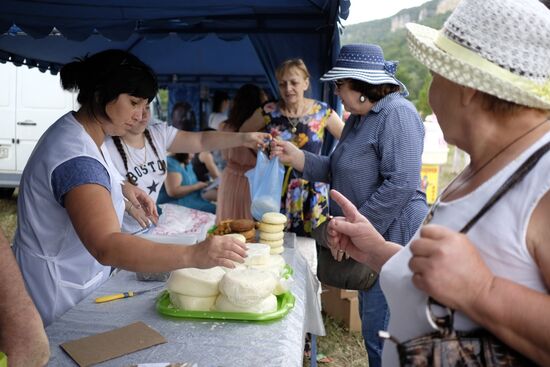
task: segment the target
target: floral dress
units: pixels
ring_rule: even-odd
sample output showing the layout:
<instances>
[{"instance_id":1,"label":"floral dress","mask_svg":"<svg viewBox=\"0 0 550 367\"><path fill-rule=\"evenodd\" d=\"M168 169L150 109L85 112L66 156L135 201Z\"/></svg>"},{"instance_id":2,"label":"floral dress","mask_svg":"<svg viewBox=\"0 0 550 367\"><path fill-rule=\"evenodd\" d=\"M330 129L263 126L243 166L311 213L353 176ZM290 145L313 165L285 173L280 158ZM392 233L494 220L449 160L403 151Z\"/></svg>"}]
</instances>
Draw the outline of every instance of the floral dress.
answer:
<instances>
[{"instance_id":1,"label":"floral dress","mask_svg":"<svg viewBox=\"0 0 550 367\"><path fill-rule=\"evenodd\" d=\"M301 236L311 236L311 231L327 219L328 211L328 185L320 182L310 182L300 178L291 167L287 167L284 181L281 208L281 212L286 215L288 219L287 230ZM326 123L332 111L324 102L314 101L310 110L297 121L288 118L282 114L278 103L270 102L264 105L263 112L266 131L276 138L292 142L299 148L320 155L324 140Z\"/></svg>"}]
</instances>

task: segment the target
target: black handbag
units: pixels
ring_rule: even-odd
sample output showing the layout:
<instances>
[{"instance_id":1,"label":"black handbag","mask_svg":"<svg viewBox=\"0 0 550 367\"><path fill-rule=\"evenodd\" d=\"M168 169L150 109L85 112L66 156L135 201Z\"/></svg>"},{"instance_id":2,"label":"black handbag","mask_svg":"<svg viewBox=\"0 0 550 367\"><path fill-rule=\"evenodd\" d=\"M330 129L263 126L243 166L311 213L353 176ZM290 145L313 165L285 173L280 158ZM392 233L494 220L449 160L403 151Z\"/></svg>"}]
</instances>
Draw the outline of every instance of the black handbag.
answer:
<instances>
[{"instance_id":1,"label":"black handbag","mask_svg":"<svg viewBox=\"0 0 550 367\"><path fill-rule=\"evenodd\" d=\"M359 290L367 290L374 284L377 279L378 274L369 267L350 258L345 258L339 262L334 259L329 248L328 249L326 232L329 219L313 230L312 237L316 240L317 248L317 276L320 282L324 284L342 289Z\"/></svg>"},{"instance_id":2,"label":"black handbag","mask_svg":"<svg viewBox=\"0 0 550 367\"><path fill-rule=\"evenodd\" d=\"M467 367L487 366L492 367L519 367L536 366L536 364L506 345L489 332L482 329L469 332L462 332L454 330L453 322L454 318L454 310L440 304L432 298L428 298L426 312L430 323L436 331L426 335L403 342L399 342L386 331L379 331L380 337L396 342L401 367L417 367L421 366L446 367L462 366ZM461 229L460 233L465 233L508 191L523 179L528 172L535 166L542 156L550 150L550 143L547 143L532 154L505 182L493 195L477 214ZM445 316L436 316L432 310L433 305L437 305L447 312Z\"/></svg>"}]
</instances>

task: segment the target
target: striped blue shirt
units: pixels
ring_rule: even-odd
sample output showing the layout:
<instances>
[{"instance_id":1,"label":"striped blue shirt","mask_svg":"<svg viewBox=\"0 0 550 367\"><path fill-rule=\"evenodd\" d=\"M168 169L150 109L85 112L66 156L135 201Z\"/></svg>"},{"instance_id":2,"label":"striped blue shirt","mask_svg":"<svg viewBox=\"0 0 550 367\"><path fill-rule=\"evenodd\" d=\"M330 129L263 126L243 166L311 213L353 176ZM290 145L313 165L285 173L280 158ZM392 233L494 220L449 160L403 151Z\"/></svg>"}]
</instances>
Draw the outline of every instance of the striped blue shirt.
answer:
<instances>
[{"instance_id":1,"label":"striped blue shirt","mask_svg":"<svg viewBox=\"0 0 550 367\"><path fill-rule=\"evenodd\" d=\"M305 163L303 177L308 180L326 182L347 197L387 240L404 245L409 241L420 225L428 210L425 195L420 188L420 174L424 135L424 126L413 104L396 92L386 96L376 103L368 114L363 116L352 115L346 123L340 141L330 156L318 156L305 151ZM331 215L342 216L342 210L331 199L330 206Z\"/></svg>"}]
</instances>

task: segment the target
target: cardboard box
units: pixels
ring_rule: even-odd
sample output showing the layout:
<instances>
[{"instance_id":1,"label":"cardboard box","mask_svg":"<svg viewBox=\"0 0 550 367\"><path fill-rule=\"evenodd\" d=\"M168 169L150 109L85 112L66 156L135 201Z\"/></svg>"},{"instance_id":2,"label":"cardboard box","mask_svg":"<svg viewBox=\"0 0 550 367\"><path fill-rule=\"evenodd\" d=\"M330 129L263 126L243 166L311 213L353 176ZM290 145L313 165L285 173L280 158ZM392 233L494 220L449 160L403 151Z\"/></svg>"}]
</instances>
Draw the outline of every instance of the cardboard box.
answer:
<instances>
[{"instance_id":1,"label":"cardboard box","mask_svg":"<svg viewBox=\"0 0 550 367\"><path fill-rule=\"evenodd\" d=\"M361 323L358 308L358 298L357 291L349 290L344 290L322 284L323 291L321 295L322 307L324 312L335 320L344 324L345 327L351 332L361 332Z\"/></svg>"}]
</instances>

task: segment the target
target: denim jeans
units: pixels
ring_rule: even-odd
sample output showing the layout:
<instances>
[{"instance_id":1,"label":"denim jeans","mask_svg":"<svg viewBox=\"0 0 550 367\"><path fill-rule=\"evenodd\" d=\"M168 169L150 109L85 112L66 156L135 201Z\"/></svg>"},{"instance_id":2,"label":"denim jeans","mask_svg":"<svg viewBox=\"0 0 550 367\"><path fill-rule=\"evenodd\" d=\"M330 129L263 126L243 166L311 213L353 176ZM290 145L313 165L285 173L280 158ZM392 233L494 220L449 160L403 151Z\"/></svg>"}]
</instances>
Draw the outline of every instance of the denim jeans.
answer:
<instances>
[{"instance_id":1,"label":"denim jeans","mask_svg":"<svg viewBox=\"0 0 550 367\"><path fill-rule=\"evenodd\" d=\"M382 350L384 341L378 335L378 330L387 330L389 315L389 310L383 293L380 286L378 279L373 286L368 291L359 291L359 314L361 318L362 326L362 333L365 345L368 355L369 367L381 367Z\"/></svg>"}]
</instances>

